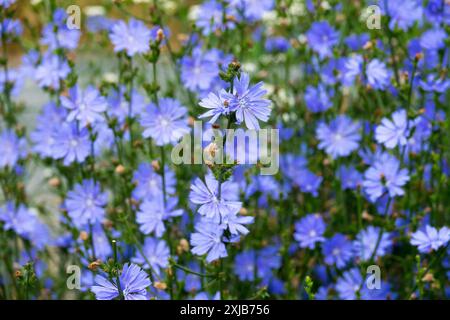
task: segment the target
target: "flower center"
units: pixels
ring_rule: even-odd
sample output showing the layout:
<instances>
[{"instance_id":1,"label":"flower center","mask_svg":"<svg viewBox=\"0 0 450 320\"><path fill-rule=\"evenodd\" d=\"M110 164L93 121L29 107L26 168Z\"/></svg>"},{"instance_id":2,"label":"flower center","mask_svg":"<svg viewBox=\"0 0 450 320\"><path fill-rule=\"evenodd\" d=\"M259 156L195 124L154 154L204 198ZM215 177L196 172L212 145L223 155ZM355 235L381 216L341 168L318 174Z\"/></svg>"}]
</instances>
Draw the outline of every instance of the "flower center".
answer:
<instances>
[{"instance_id":1,"label":"flower center","mask_svg":"<svg viewBox=\"0 0 450 320\"><path fill-rule=\"evenodd\" d=\"M88 198L86 202L86 206L90 208L93 207L94 203L93 199L92 198Z\"/></svg>"},{"instance_id":2,"label":"flower center","mask_svg":"<svg viewBox=\"0 0 450 320\"><path fill-rule=\"evenodd\" d=\"M70 142L70 145L73 147L77 147L78 145L78 141L74 139L73 138Z\"/></svg>"},{"instance_id":3,"label":"flower center","mask_svg":"<svg viewBox=\"0 0 450 320\"><path fill-rule=\"evenodd\" d=\"M160 123L161 127L166 128L168 127L170 123L166 118L162 117L160 119Z\"/></svg>"}]
</instances>

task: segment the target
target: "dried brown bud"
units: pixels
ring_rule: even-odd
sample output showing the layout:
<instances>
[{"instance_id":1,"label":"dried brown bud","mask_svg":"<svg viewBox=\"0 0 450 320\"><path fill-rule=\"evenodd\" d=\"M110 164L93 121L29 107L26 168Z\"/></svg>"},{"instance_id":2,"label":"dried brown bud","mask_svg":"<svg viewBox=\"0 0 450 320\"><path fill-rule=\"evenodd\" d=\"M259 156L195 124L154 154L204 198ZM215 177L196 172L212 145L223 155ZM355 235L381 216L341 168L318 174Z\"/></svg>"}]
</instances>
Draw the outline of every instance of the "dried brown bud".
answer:
<instances>
[{"instance_id":1,"label":"dried brown bud","mask_svg":"<svg viewBox=\"0 0 450 320\"><path fill-rule=\"evenodd\" d=\"M424 56L425 55L421 52L417 53L415 56L415 60L418 61L422 60Z\"/></svg>"},{"instance_id":2,"label":"dried brown bud","mask_svg":"<svg viewBox=\"0 0 450 320\"><path fill-rule=\"evenodd\" d=\"M210 158L214 158L218 150L218 147L216 143L215 142L211 142L207 147L205 147L204 151Z\"/></svg>"},{"instance_id":3,"label":"dried brown bud","mask_svg":"<svg viewBox=\"0 0 450 320\"><path fill-rule=\"evenodd\" d=\"M101 261L99 260L97 260L92 262L88 265L88 269L92 271L96 271L99 266L101 265Z\"/></svg>"},{"instance_id":4,"label":"dried brown bud","mask_svg":"<svg viewBox=\"0 0 450 320\"><path fill-rule=\"evenodd\" d=\"M113 222L111 220L105 219L103 222L103 226L107 229L111 229L113 226Z\"/></svg>"},{"instance_id":5,"label":"dried brown bud","mask_svg":"<svg viewBox=\"0 0 450 320\"><path fill-rule=\"evenodd\" d=\"M373 221L373 216L368 213L367 211L363 211L362 215L362 219L365 220L370 221L368 222Z\"/></svg>"},{"instance_id":6,"label":"dried brown bud","mask_svg":"<svg viewBox=\"0 0 450 320\"><path fill-rule=\"evenodd\" d=\"M183 33L179 33L178 35L177 33L177 37L178 41L183 42L187 41L189 37L188 35Z\"/></svg>"},{"instance_id":7,"label":"dried brown bud","mask_svg":"<svg viewBox=\"0 0 450 320\"><path fill-rule=\"evenodd\" d=\"M161 29L161 28L157 30L157 37L156 37L158 42L161 42L165 37L163 29Z\"/></svg>"},{"instance_id":8,"label":"dried brown bud","mask_svg":"<svg viewBox=\"0 0 450 320\"><path fill-rule=\"evenodd\" d=\"M152 168L156 171L159 171L160 169L161 168L158 160L153 160L151 163Z\"/></svg>"},{"instance_id":9,"label":"dried brown bud","mask_svg":"<svg viewBox=\"0 0 450 320\"><path fill-rule=\"evenodd\" d=\"M370 41L368 41L364 44L363 49L366 50L367 50L373 47L373 43Z\"/></svg>"},{"instance_id":10,"label":"dried brown bud","mask_svg":"<svg viewBox=\"0 0 450 320\"><path fill-rule=\"evenodd\" d=\"M435 280L433 274L431 273L427 273L422 279L423 282L433 282Z\"/></svg>"},{"instance_id":11,"label":"dried brown bud","mask_svg":"<svg viewBox=\"0 0 450 320\"><path fill-rule=\"evenodd\" d=\"M15 272L15 276L16 278L20 278L22 276L22 272L20 270L16 270Z\"/></svg>"},{"instance_id":12,"label":"dried brown bud","mask_svg":"<svg viewBox=\"0 0 450 320\"><path fill-rule=\"evenodd\" d=\"M89 237L89 235L86 231L82 231L79 236L82 241L87 241Z\"/></svg>"},{"instance_id":13,"label":"dried brown bud","mask_svg":"<svg viewBox=\"0 0 450 320\"><path fill-rule=\"evenodd\" d=\"M186 239L182 238L184 239L181 239L179 243L179 247L182 252L188 252L189 250L189 243Z\"/></svg>"},{"instance_id":14,"label":"dried brown bud","mask_svg":"<svg viewBox=\"0 0 450 320\"><path fill-rule=\"evenodd\" d=\"M56 177L51 178L48 182L48 183L50 186L55 188L60 186L60 179Z\"/></svg>"},{"instance_id":15,"label":"dried brown bud","mask_svg":"<svg viewBox=\"0 0 450 320\"><path fill-rule=\"evenodd\" d=\"M157 281L157 282L154 283L154 287L157 289L161 290L165 290L167 289L167 285L166 283Z\"/></svg>"},{"instance_id":16,"label":"dried brown bud","mask_svg":"<svg viewBox=\"0 0 450 320\"><path fill-rule=\"evenodd\" d=\"M226 18L227 21L236 22L238 21L236 19L235 16L231 15L227 15Z\"/></svg>"},{"instance_id":17,"label":"dried brown bud","mask_svg":"<svg viewBox=\"0 0 450 320\"><path fill-rule=\"evenodd\" d=\"M246 208L242 207L241 208L239 211L240 214L243 215L247 215L248 214L248 210Z\"/></svg>"},{"instance_id":18,"label":"dried brown bud","mask_svg":"<svg viewBox=\"0 0 450 320\"><path fill-rule=\"evenodd\" d=\"M124 173L125 173L126 169L123 165L119 164L115 169L115 173L119 174L120 175Z\"/></svg>"}]
</instances>

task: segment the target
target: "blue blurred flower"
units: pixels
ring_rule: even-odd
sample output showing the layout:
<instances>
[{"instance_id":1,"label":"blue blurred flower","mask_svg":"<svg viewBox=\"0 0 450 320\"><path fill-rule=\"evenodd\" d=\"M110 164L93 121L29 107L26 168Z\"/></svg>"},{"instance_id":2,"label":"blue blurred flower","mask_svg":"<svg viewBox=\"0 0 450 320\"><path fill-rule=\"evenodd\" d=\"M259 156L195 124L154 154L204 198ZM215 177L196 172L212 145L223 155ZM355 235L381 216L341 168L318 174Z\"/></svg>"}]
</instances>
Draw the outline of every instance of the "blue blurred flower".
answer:
<instances>
[{"instance_id":1,"label":"blue blurred flower","mask_svg":"<svg viewBox=\"0 0 450 320\"><path fill-rule=\"evenodd\" d=\"M440 28L436 28L425 31L420 38L420 44L423 49L428 50L438 50L443 48L446 46L445 42L448 37L447 33L442 29Z\"/></svg>"},{"instance_id":2,"label":"blue blurred flower","mask_svg":"<svg viewBox=\"0 0 450 320\"><path fill-rule=\"evenodd\" d=\"M128 21L128 24L121 20L117 21L112 27L109 36L111 41L114 46L114 51L117 52L122 51L126 51L127 55L131 57L137 54L145 53L149 50L151 35L150 29L146 27L144 23L136 19L132 18Z\"/></svg>"},{"instance_id":3,"label":"blue blurred flower","mask_svg":"<svg viewBox=\"0 0 450 320\"><path fill-rule=\"evenodd\" d=\"M318 146L319 149L324 149L333 159L348 156L353 151L359 147L359 143L361 136L359 132L360 126L359 122L353 122L352 119L344 115L339 115L327 125L326 123L322 122L319 124L316 130L316 135L320 142Z\"/></svg>"},{"instance_id":4,"label":"blue blurred flower","mask_svg":"<svg viewBox=\"0 0 450 320\"><path fill-rule=\"evenodd\" d=\"M60 86L61 81L65 80L69 74L71 70L67 62L68 61L63 60L58 56L52 54L48 54L43 57L40 65L37 66L36 70L35 77L40 87L49 87L58 90Z\"/></svg>"},{"instance_id":5,"label":"blue blurred flower","mask_svg":"<svg viewBox=\"0 0 450 320\"><path fill-rule=\"evenodd\" d=\"M362 175L354 166L350 165L349 166L341 165L338 170L338 174L337 174L341 182L341 186L344 190L348 189L353 190L357 189L358 187L362 185L363 178Z\"/></svg>"},{"instance_id":6,"label":"blue blurred flower","mask_svg":"<svg viewBox=\"0 0 450 320\"><path fill-rule=\"evenodd\" d=\"M353 246L356 254L360 259L364 261L368 261L373 255L373 258L376 259L385 255L391 251L392 245L391 235L387 232L383 232L379 241L377 250L375 253L375 249L379 238L380 228L372 226L368 226L366 229L362 230L357 234L356 238L353 242Z\"/></svg>"},{"instance_id":7,"label":"blue blurred flower","mask_svg":"<svg viewBox=\"0 0 450 320\"><path fill-rule=\"evenodd\" d=\"M66 23L67 15L64 9L58 7L53 14L52 22L49 23L43 28L41 42L43 45L47 45L49 50L55 50L61 48L71 50L77 49L79 39L81 35L80 31L76 29L69 29Z\"/></svg>"},{"instance_id":8,"label":"blue blurred flower","mask_svg":"<svg viewBox=\"0 0 450 320\"><path fill-rule=\"evenodd\" d=\"M0 0L0 6L4 7L2 8L7 8L9 7L17 1L15 0Z\"/></svg>"},{"instance_id":9,"label":"blue blurred flower","mask_svg":"<svg viewBox=\"0 0 450 320\"><path fill-rule=\"evenodd\" d=\"M439 0L429 0L425 8L425 15L430 23L437 25L442 23L442 22L448 25L450 24L450 7L445 1Z\"/></svg>"},{"instance_id":10,"label":"blue blurred flower","mask_svg":"<svg viewBox=\"0 0 450 320\"><path fill-rule=\"evenodd\" d=\"M402 188L409 180L408 169L400 169L400 162L393 156L389 154L383 154L376 160L374 162L370 168L365 171L363 185L365 191L370 197L371 201L375 201L386 192L388 192L390 197L400 196L404 194L404 190Z\"/></svg>"},{"instance_id":11,"label":"blue blurred flower","mask_svg":"<svg viewBox=\"0 0 450 320\"><path fill-rule=\"evenodd\" d=\"M20 21L18 20L6 18L0 22L0 35L4 35L6 41L7 39L8 41L8 37L13 37L11 36L17 37L21 35L23 31L23 29Z\"/></svg>"},{"instance_id":12,"label":"blue blurred flower","mask_svg":"<svg viewBox=\"0 0 450 320\"><path fill-rule=\"evenodd\" d=\"M299 242L299 246L302 248L306 248L313 249L316 243L320 243L325 241L323 235L326 229L326 225L322 218L319 214L309 214L301 219L301 220L295 223L295 231L294 236L295 240Z\"/></svg>"},{"instance_id":13,"label":"blue blurred flower","mask_svg":"<svg viewBox=\"0 0 450 320\"><path fill-rule=\"evenodd\" d=\"M65 206L72 221L78 228L85 226L87 224L93 224L97 222L101 222L105 215L105 207L108 202L108 197L107 193L101 191L101 187L99 183L91 179L89 180L83 180L81 184L76 184L72 190L67 193L67 197L65 201Z\"/></svg>"},{"instance_id":14,"label":"blue blurred flower","mask_svg":"<svg viewBox=\"0 0 450 320\"><path fill-rule=\"evenodd\" d=\"M82 163L89 156L91 149L91 144L89 138L89 132L85 127L79 131L75 123L69 124L65 123L54 133L54 142L51 153L51 156L56 159L63 159L64 165L68 165L74 162Z\"/></svg>"},{"instance_id":15,"label":"blue blurred flower","mask_svg":"<svg viewBox=\"0 0 450 320\"><path fill-rule=\"evenodd\" d=\"M421 88L425 91L430 92L445 93L450 86L450 81L449 79L441 78L434 74L430 74L424 79L420 80L419 84Z\"/></svg>"},{"instance_id":16,"label":"blue blurred flower","mask_svg":"<svg viewBox=\"0 0 450 320\"><path fill-rule=\"evenodd\" d=\"M238 12L243 12L244 20L246 21L253 22L262 19L265 13L273 9L275 5L275 1L273 0L228 0L231 6L237 9Z\"/></svg>"},{"instance_id":17,"label":"blue blurred flower","mask_svg":"<svg viewBox=\"0 0 450 320\"><path fill-rule=\"evenodd\" d=\"M140 123L144 130L142 134L144 138L153 138L157 146L161 146L172 143L178 142L184 135L189 133L190 131L187 120L187 109L181 105L179 101L171 98L160 98L157 105L153 104L153 103L148 106L141 117Z\"/></svg>"},{"instance_id":18,"label":"blue blurred flower","mask_svg":"<svg viewBox=\"0 0 450 320\"><path fill-rule=\"evenodd\" d=\"M345 43L351 50L356 51L362 49L366 43L370 40L370 36L366 33L361 33L363 34L352 34L345 38Z\"/></svg>"},{"instance_id":19,"label":"blue blurred flower","mask_svg":"<svg viewBox=\"0 0 450 320\"><path fill-rule=\"evenodd\" d=\"M211 50L204 52L199 46L193 49L191 56L186 55L180 60L181 68L181 78L185 87L191 91L200 92L208 90L218 78L219 72L219 67L216 54Z\"/></svg>"},{"instance_id":20,"label":"blue blurred flower","mask_svg":"<svg viewBox=\"0 0 450 320\"><path fill-rule=\"evenodd\" d=\"M343 268L353 257L353 247L351 241L348 240L344 234L337 233L331 238L325 240L322 246L322 251L324 258L325 263L329 265L335 265L339 268Z\"/></svg>"},{"instance_id":21,"label":"blue blurred flower","mask_svg":"<svg viewBox=\"0 0 450 320\"><path fill-rule=\"evenodd\" d=\"M21 204L17 206L12 201L7 201L3 207L0 207L0 221L3 221L3 230L12 230L25 239L30 240L31 246L39 250L51 245L53 241L48 225L39 219L37 210L28 208L25 205Z\"/></svg>"},{"instance_id":22,"label":"blue blurred flower","mask_svg":"<svg viewBox=\"0 0 450 320\"><path fill-rule=\"evenodd\" d=\"M322 112L327 110L332 107L332 103L331 98L333 93L326 89L325 85L320 84L316 87L309 85L306 88L304 96L306 106L308 110L314 113Z\"/></svg>"},{"instance_id":23,"label":"blue blurred flower","mask_svg":"<svg viewBox=\"0 0 450 320\"><path fill-rule=\"evenodd\" d=\"M265 48L266 52L273 53L280 52L282 53L288 51L288 50L291 46L290 42L284 37L280 36L274 36L276 37L271 37L267 38L265 44Z\"/></svg>"},{"instance_id":24,"label":"blue blurred flower","mask_svg":"<svg viewBox=\"0 0 450 320\"><path fill-rule=\"evenodd\" d=\"M419 230L412 234L410 239L411 244L418 247L419 252L424 253L429 253L437 250L441 247L445 247L450 239L450 229L446 227L442 227L442 228L438 230L430 225L426 225L424 230Z\"/></svg>"},{"instance_id":25,"label":"blue blurred flower","mask_svg":"<svg viewBox=\"0 0 450 320\"><path fill-rule=\"evenodd\" d=\"M200 220L195 226L195 232L191 236L191 243L192 247L191 252L197 255L203 255L207 254L206 261L209 263L220 258L227 256L226 248L222 238L224 231L224 226L213 223L208 221L204 221Z\"/></svg>"},{"instance_id":26,"label":"blue blurred flower","mask_svg":"<svg viewBox=\"0 0 450 320\"><path fill-rule=\"evenodd\" d=\"M422 8L418 1L414 0L380 0L379 3L383 12L387 13L390 17L389 27L392 31L397 27L405 31L413 25L416 21L420 21L423 13ZM387 5L387 7L384 6Z\"/></svg>"},{"instance_id":27,"label":"blue blurred flower","mask_svg":"<svg viewBox=\"0 0 450 320\"><path fill-rule=\"evenodd\" d=\"M78 85L69 90L69 97L61 96L61 105L68 110L67 121L70 122L75 120L79 121L80 125L84 127L90 124L104 121L102 114L107 108L107 103L105 99L96 88L89 86L83 91Z\"/></svg>"},{"instance_id":28,"label":"blue blurred flower","mask_svg":"<svg viewBox=\"0 0 450 320\"><path fill-rule=\"evenodd\" d=\"M389 85L390 81L391 72L387 68L384 62L383 62L378 59L372 59L367 65L366 71L367 83L373 88L379 90L383 90Z\"/></svg>"},{"instance_id":29,"label":"blue blurred flower","mask_svg":"<svg viewBox=\"0 0 450 320\"><path fill-rule=\"evenodd\" d=\"M314 197L318 196L318 189L319 189L323 179L324 178L320 176L315 174L309 170L305 169L300 171L298 175L294 178L294 182L298 185L301 191L301 192L308 193L312 194Z\"/></svg>"},{"instance_id":30,"label":"blue blurred flower","mask_svg":"<svg viewBox=\"0 0 450 320\"><path fill-rule=\"evenodd\" d=\"M159 240L155 238L146 238L144 244L142 251L144 252L137 251L135 256L132 260L132 262L139 264L143 266L143 268L147 269L151 266L152 271L157 272L155 273L160 274L160 270L168 267L169 263L170 251L168 246L164 240ZM147 264L150 263L150 266Z\"/></svg>"},{"instance_id":31,"label":"blue blurred flower","mask_svg":"<svg viewBox=\"0 0 450 320\"><path fill-rule=\"evenodd\" d=\"M162 179L161 175L157 173L149 163L141 163L136 170L133 175L133 180L136 186L132 193L134 198L138 200L149 200L158 199L162 196L163 192L162 185ZM166 167L165 170L165 188L167 194L173 194L175 190L176 179L173 171Z\"/></svg>"},{"instance_id":32,"label":"blue blurred flower","mask_svg":"<svg viewBox=\"0 0 450 320\"><path fill-rule=\"evenodd\" d=\"M209 0L202 3L199 8L198 12L196 16L196 25L202 29L202 33L206 36L218 30L223 31L226 29L234 29L235 25L234 21L228 20L225 23L223 18L225 13L225 16L235 16L235 9L231 6L224 6L221 2L214 0Z\"/></svg>"},{"instance_id":33,"label":"blue blurred flower","mask_svg":"<svg viewBox=\"0 0 450 320\"><path fill-rule=\"evenodd\" d=\"M359 79L361 76L362 71L363 67L363 59L361 55L354 55L348 58L347 57L345 64L343 74L343 84L347 86L350 86L354 84L355 80L355 79Z\"/></svg>"},{"instance_id":34,"label":"blue blurred flower","mask_svg":"<svg viewBox=\"0 0 450 320\"><path fill-rule=\"evenodd\" d=\"M235 273L241 281L254 281L256 272L256 254L254 250L247 250L236 255L235 259L234 268Z\"/></svg>"},{"instance_id":35,"label":"blue blurred flower","mask_svg":"<svg viewBox=\"0 0 450 320\"><path fill-rule=\"evenodd\" d=\"M145 107L145 100L143 96L136 90L132 90L131 96L129 102L125 97L126 90L125 86L121 86L116 90L112 90L109 94L107 98L108 105L107 112L110 117L114 117L118 120L120 124L124 124L125 121L128 116L133 117L138 117L143 111Z\"/></svg>"},{"instance_id":36,"label":"blue blurred flower","mask_svg":"<svg viewBox=\"0 0 450 320\"><path fill-rule=\"evenodd\" d=\"M357 294L359 291L359 295L362 300L385 300L393 297L393 295L390 291L390 285L384 281L380 281L380 288L369 288L361 275L360 271L356 268L352 268L344 273L343 276L338 279L336 285L336 290L338 294L341 299L350 300L354 300L358 298Z\"/></svg>"},{"instance_id":37,"label":"blue blurred flower","mask_svg":"<svg viewBox=\"0 0 450 320\"><path fill-rule=\"evenodd\" d=\"M339 33L326 21L321 21L319 22L313 22L310 29L308 30L306 34L308 41L309 46L318 54L321 59L332 56L332 50L335 45L339 43Z\"/></svg>"},{"instance_id":38,"label":"blue blurred flower","mask_svg":"<svg viewBox=\"0 0 450 320\"><path fill-rule=\"evenodd\" d=\"M17 137L14 131L7 129L0 133L0 144L1 148L0 157L0 169L7 167L12 168L16 165L19 160L25 158L27 154L26 145L26 139Z\"/></svg>"},{"instance_id":39,"label":"blue blurred flower","mask_svg":"<svg viewBox=\"0 0 450 320\"><path fill-rule=\"evenodd\" d=\"M164 221L172 218L173 217L181 216L183 213L183 209L175 209L179 201L175 198L168 198L165 204L162 197L158 197L151 200L146 200L140 205L140 209L136 215L136 221L140 226L139 228L142 233L148 235L146 234L154 233L159 239L163 235L166 229Z\"/></svg>"},{"instance_id":40,"label":"blue blurred flower","mask_svg":"<svg viewBox=\"0 0 450 320\"><path fill-rule=\"evenodd\" d=\"M375 137L378 143L384 144L385 148L392 149L398 146L403 146L407 143L408 129L411 129L411 127L408 123L408 119L406 111L407 110L402 109L395 111L392 115L392 121L388 118L383 118L380 125L376 127L375 133Z\"/></svg>"}]
</instances>

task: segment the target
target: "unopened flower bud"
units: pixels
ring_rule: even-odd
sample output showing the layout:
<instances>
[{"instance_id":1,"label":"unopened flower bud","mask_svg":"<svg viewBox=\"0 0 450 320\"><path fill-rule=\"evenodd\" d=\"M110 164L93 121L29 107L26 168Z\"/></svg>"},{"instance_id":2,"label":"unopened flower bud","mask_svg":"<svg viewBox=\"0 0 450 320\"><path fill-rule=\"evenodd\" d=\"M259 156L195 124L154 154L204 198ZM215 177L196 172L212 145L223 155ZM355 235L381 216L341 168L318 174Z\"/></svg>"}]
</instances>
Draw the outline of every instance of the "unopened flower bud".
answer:
<instances>
[{"instance_id":1,"label":"unopened flower bud","mask_svg":"<svg viewBox=\"0 0 450 320\"><path fill-rule=\"evenodd\" d=\"M126 170L124 166L120 164L115 168L115 173L119 174L120 175L124 173L125 173Z\"/></svg>"},{"instance_id":2,"label":"unopened flower bud","mask_svg":"<svg viewBox=\"0 0 450 320\"><path fill-rule=\"evenodd\" d=\"M99 266L101 265L101 261L99 260L97 260L92 262L88 265L88 269L92 271L96 271Z\"/></svg>"},{"instance_id":3,"label":"unopened flower bud","mask_svg":"<svg viewBox=\"0 0 450 320\"><path fill-rule=\"evenodd\" d=\"M427 273L422 279L423 282L432 282L434 281L434 277L432 273Z\"/></svg>"},{"instance_id":4,"label":"unopened flower bud","mask_svg":"<svg viewBox=\"0 0 450 320\"><path fill-rule=\"evenodd\" d=\"M156 171L159 171L160 169L160 165L158 160L153 160L152 162L151 160L151 164L152 168Z\"/></svg>"},{"instance_id":5,"label":"unopened flower bud","mask_svg":"<svg viewBox=\"0 0 450 320\"><path fill-rule=\"evenodd\" d=\"M161 42L165 37L163 29L161 29L161 28L157 30L157 34L156 38L158 42Z\"/></svg>"},{"instance_id":6,"label":"unopened flower bud","mask_svg":"<svg viewBox=\"0 0 450 320\"><path fill-rule=\"evenodd\" d=\"M367 50L373 47L373 43L370 41L368 41L364 44L363 49L366 50Z\"/></svg>"},{"instance_id":7,"label":"unopened flower bud","mask_svg":"<svg viewBox=\"0 0 450 320\"><path fill-rule=\"evenodd\" d=\"M180 252L188 252L189 250L189 244L187 240L183 238L183 239L180 240L178 247Z\"/></svg>"},{"instance_id":8,"label":"unopened flower bud","mask_svg":"<svg viewBox=\"0 0 450 320\"><path fill-rule=\"evenodd\" d=\"M211 142L205 149L204 151L211 157L214 158L218 150L218 147L216 143L215 142Z\"/></svg>"},{"instance_id":9,"label":"unopened flower bud","mask_svg":"<svg viewBox=\"0 0 450 320\"><path fill-rule=\"evenodd\" d=\"M233 15L227 15L226 18L227 21L236 22L237 22L237 20L235 16Z\"/></svg>"},{"instance_id":10,"label":"unopened flower bud","mask_svg":"<svg viewBox=\"0 0 450 320\"><path fill-rule=\"evenodd\" d=\"M103 222L103 226L107 229L111 229L113 226L113 222L111 220L105 219Z\"/></svg>"},{"instance_id":11,"label":"unopened flower bud","mask_svg":"<svg viewBox=\"0 0 450 320\"><path fill-rule=\"evenodd\" d=\"M246 208L242 207L241 208L239 211L240 214L243 215L247 215L248 214L248 210Z\"/></svg>"},{"instance_id":12,"label":"unopened flower bud","mask_svg":"<svg viewBox=\"0 0 450 320\"><path fill-rule=\"evenodd\" d=\"M52 187L56 188L56 187L60 186L60 179L56 177L52 178L48 181L48 184Z\"/></svg>"},{"instance_id":13,"label":"unopened flower bud","mask_svg":"<svg viewBox=\"0 0 450 320\"><path fill-rule=\"evenodd\" d=\"M154 283L154 287L159 290L166 290L167 288L167 284L163 282L158 282L158 281Z\"/></svg>"},{"instance_id":14,"label":"unopened flower bud","mask_svg":"<svg viewBox=\"0 0 450 320\"><path fill-rule=\"evenodd\" d=\"M87 232L86 231L82 231L79 236L82 241L84 241L88 240L89 236Z\"/></svg>"},{"instance_id":15,"label":"unopened flower bud","mask_svg":"<svg viewBox=\"0 0 450 320\"><path fill-rule=\"evenodd\" d=\"M368 213L367 211L363 211L362 215L362 219L365 220L369 221L373 221L373 216Z\"/></svg>"}]
</instances>

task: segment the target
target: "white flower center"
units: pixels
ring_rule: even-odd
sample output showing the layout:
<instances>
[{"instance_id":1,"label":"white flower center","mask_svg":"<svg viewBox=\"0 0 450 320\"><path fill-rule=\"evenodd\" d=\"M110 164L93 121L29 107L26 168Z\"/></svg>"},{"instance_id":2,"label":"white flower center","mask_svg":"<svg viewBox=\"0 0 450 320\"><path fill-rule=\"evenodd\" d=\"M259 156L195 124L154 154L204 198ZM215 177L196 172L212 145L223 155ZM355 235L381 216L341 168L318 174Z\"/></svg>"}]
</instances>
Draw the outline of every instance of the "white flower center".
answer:
<instances>
[{"instance_id":1,"label":"white flower center","mask_svg":"<svg viewBox=\"0 0 450 320\"><path fill-rule=\"evenodd\" d=\"M93 199L92 198L88 198L86 202L86 206L90 208L91 207L93 207L94 203Z\"/></svg>"},{"instance_id":2,"label":"white flower center","mask_svg":"<svg viewBox=\"0 0 450 320\"><path fill-rule=\"evenodd\" d=\"M77 147L78 145L78 141L74 139L73 138L70 142L70 145L73 147Z\"/></svg>"},{"instance_id":3,"label":"white flower center","mask_svg":"<svg viewBox=\"0 0 450 320\"><path fill-rule=\"evenodd\" d=\"M165 118L161 117L160 119L160 123L161 127L166 128L169 126L170 122Z\"/></svg>"}]
</instances>

